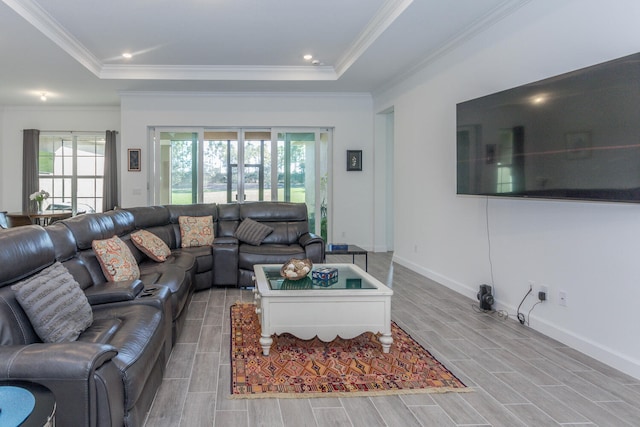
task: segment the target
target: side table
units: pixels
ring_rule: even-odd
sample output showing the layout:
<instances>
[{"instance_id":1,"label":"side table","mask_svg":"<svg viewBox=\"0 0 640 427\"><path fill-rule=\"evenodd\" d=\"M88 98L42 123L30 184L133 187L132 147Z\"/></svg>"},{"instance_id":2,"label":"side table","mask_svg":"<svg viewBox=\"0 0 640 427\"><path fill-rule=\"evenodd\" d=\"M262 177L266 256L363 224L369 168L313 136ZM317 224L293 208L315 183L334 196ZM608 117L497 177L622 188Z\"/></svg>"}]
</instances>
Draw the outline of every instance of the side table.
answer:
<instances>
[{"instance_id":1,"label":"side table","mask_svg":"<svg viewBox=\"0 0 640 427\"><path fill-rule=\"evenodd\" d=\"M352 263L355 264L355 255L365 255L365 271L368 271L368 252L364 249L358 246L354 245L347 245L347 249L336 249L331 247L331 245L327 245L325 252L326 255L352 255Z\"/></svg>"},{"instance_id":2,"label":"side table","mask_svg":"<svg viewBox=\"0 0 640 427\"><path fill-rule=\"evenodd\" d=\"M56 405L53 393L46 387L40 384L26 381L10 380L0 380L0 388L5 387L14 387L23 389L32 395L35 400L33 409L26 419L20 425L20 427L55 427L55 419ZM7 402L0 401L0 410L4 411L9 409L2 404ZM3 413L0 411L0 425L2 425L2 417Z\"/></svg>"}]
</instances>

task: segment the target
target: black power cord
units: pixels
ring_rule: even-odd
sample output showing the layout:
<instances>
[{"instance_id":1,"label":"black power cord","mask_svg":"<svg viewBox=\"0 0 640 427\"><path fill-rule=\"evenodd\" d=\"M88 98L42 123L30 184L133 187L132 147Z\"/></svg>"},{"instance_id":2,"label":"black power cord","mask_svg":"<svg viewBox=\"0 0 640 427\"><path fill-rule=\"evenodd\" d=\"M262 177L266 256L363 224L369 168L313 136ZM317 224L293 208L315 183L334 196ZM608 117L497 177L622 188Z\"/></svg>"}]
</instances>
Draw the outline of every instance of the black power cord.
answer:
<instances>
[{"instance_id":1,"label":"black power cord","mask_svg":"<svg viewBox=\"0 0 640 427\"><path fill-rule=\"evenodd\" d=\"M530 286L530 288L521 301L517 309L517 318L519 322L523 325L526 323L528 323L526 318L524 314L519 311L521 307L528 295L532 293L532 286Z\"/></svg>"},{"instance_id":2,"label":"black power cord","mask_svg":"<svg viewBox=\"0 0 640 427\"><path fill-rule=\"evenodd\" d=\"M527 315L527 327L529 324L530 315L533 309L539 304L545 300L540 300L534 304L529 311Z\"/></svg>"},{"instance_id":3,"label":"black power cord","mask_svg":"<svg viewBox=\"0 0 640 427\"><path fill-rule=\"evenodd\" d=\"M492 315L506 320L509 316L508 312L504 310L486 310L482 309L479 305L472 303L471 306L474 311L478 313L480 313Z\"/></svg>"}]
</instances>

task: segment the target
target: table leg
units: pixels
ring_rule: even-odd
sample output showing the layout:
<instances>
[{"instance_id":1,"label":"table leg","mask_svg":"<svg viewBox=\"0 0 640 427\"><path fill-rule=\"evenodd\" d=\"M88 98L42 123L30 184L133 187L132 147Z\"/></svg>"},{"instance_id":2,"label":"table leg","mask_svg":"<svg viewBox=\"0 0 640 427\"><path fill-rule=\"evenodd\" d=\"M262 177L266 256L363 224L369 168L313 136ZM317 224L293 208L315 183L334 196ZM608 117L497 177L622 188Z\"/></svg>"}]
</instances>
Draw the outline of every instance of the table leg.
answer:
<instances>
[{"instance_id":1,"label":"table leg","mask_svg":"<svg viewBox=\"0 0 640 427\"><path fill-rule=\"evenodd\" d=\"M391 346L393 342L393 337L392 339L391 333L383 333L379 338L383 351L383 353L389 353L390 349L390 345Z\"/></svg>"},{"instance_id":2,"label":"table leg","mask_svg":"<svg viewBox=\"0 0 640 427\"><path fill-rule=\"evenodd\" d=\"M263 350L263 355L268 356L270 351L270 348L274 340L270 337L272 336L261 335L261 337L259 340Z\"/></svg>"}]
</instances>

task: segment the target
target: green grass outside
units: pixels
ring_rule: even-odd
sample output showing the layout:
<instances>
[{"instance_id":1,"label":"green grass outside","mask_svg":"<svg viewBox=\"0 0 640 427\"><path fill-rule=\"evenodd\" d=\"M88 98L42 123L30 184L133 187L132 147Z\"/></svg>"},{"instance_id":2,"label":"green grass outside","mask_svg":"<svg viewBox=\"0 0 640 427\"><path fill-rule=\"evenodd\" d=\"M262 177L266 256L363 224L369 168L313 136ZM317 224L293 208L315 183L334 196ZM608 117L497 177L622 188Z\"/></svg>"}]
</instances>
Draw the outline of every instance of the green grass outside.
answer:
<instances>
[{"instance_id":1,"label":"green grass outside","mask_svg":"<svg viewBox=\"0 0 640 427\"><path fill-rule=\"evenodd\" d=\"M204 198L205 202L226 203L226 191L204 191ZM172 194L172 204L189 204L194 203L190 192L174 191ZM291 188L291 202L304 203L305 201L305 191L303 187ZM247 200L258 200L258 194L257 190L251 190L247 192ZM284 189L278 189L278 200L284 200Z\"/></svg>"}]
</instances>

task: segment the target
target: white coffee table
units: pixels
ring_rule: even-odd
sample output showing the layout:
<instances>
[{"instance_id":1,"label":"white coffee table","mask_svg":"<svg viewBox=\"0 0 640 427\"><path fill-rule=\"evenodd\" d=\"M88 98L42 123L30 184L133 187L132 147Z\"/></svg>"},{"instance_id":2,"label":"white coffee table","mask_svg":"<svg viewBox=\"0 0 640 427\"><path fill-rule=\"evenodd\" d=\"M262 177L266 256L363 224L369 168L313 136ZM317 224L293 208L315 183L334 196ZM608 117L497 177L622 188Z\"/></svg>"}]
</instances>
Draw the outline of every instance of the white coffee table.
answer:
<instances>
[{"instance_id":1,"label":"white coffee table","mask_svg":"<svg viewBox=\"0 0 640 427\"><path fill-rule=\"evenodd\" d=\"M272 334L289 333L301 339L310 339L316 337L325 342L330 342L338 336L344 339L351 339L365 332L381 333L379 339L384 353L388 353L392 343L390 314L392 290L355 265L349 264L317 264L313 268L332 267L338 268L338 282L329 286L320 286L311 283L310 277L301 281L285 281L280 275L280 265L254 265L255 277L255 291L256 312L261 323L261 337L260 341L264 355L268 355L273 341Z\"/></svg>"}]
</instances>

